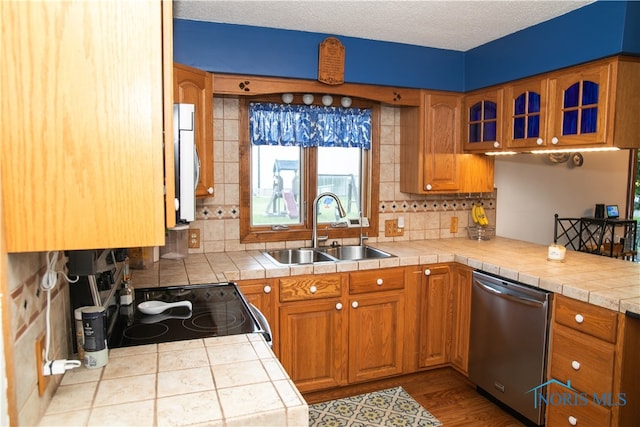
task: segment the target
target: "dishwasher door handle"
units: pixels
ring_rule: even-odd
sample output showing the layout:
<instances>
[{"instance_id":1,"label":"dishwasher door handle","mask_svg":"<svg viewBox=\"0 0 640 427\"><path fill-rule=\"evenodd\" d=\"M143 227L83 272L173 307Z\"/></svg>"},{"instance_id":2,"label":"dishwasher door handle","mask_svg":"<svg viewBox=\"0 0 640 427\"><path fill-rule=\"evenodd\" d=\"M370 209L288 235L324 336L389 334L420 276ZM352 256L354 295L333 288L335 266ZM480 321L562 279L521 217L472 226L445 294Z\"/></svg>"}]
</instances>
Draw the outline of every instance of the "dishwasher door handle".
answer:
<instances>
[{"instance_id":1,"label":"dishwasher door handle","mask_svg":"<svg viewBox=\"0 0 640 427\"><path fill-rule=\"evenodd\" d=\"M533 299L527 297L523 295L518 296L505 293L489 285L476 280L475 283L482 289L502 298L518 303L530 306L539 307L543 306L545 304L543 302Z\"/></svg>"}]
</instances>

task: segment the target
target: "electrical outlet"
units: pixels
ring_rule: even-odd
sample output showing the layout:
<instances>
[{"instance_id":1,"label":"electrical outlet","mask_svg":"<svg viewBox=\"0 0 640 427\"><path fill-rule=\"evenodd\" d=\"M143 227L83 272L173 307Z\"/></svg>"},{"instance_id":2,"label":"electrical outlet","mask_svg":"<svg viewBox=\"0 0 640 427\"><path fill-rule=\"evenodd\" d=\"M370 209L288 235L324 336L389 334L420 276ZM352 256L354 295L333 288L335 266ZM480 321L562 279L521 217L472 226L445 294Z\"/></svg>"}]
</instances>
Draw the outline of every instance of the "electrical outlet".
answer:
<instances>
[{"instance_id":1,"label":"electrical outlet","mask_svg":"<svg viewBox=\"0 0 640 427\"><path fill-rule=\"evenodd\" d=\"M458 231L458 217L451 217L450 222L450 233L457 233Z\"/></svg>"},{"instance_id":2,"label":"electrical outlet","mask_svg":"<svg viewBox=\"0 0 640 427\"><path fill-rule=\"evenodd\" d=\"M189 231L189 242L188 247L191 248L200 248L200 229L198 228L190 228Z\"/></svg>"},{"instance_id":3,"label":"electrical outlet","mask_svg":"<svg viewBox=\"0 0 640 427\"><path fill-rule=\"evenodd\" d=\"M49 377L44 375L43 371L44 363L44 353L46 346L46 335L44 334L36 340L35 346L37 375L38 381L38 390L40 396L44 395L49 381Z\"/></svg>"},{"instance_id":4,"label":"electrical outlet","mask_svg":"<svg viewBox=\"0 0 640 427\"><path fill-rule=\"evenodd\" d=\"M385 223L385 237L391 237L402 236L404 233L404 228L399 228L398 226L398 222L397 218L392 220L386 220Z\"/></svg>"}]
</instances>

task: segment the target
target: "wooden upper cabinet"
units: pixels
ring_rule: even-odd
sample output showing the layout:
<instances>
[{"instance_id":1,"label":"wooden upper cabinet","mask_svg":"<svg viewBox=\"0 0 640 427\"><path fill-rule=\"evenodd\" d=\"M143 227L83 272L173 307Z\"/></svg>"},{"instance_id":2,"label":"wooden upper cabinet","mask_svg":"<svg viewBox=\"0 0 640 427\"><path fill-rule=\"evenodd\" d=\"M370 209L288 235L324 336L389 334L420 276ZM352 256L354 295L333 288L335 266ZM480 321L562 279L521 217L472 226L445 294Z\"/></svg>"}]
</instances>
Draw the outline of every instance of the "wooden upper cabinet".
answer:
<instances>
[{"instance_id":1,"label":"wooden upper cabinet","mask_svg":"<svg viewBox=\"0 0 640 427\"><path fill-rule=\"evenodd\" d=\"M640 114L640 103L636 102L640 94L640 59L624 57L614 57L510 83L483 92L504 91L504 104L502 114L503 141L492 146L483 142L469 142L464 146L467 152L512 150L525 152L531 150L611 147L626 148L640 148L640 141L637 137L640 130L637 118ZM475 121L482 115L474 110L470 112L468 131L470 140L481 141L484 136L481 126L485 122ZM475 94L467 97L467 107L479 105Z\"/></svg>"},{"instance_id":2,"label":"wooden upper cabinet","mask_svg":"<svg viewBox=\"0 0 640 427\"><path fill-rule=\"evenodd\" d=\"M465 95L464 102L464 111L463 122L464 130L463 134L464 148L465 152L484 152L501 150L504 145L502 135L503 117L502 119L503 97L503 88L489 88L491 89L475 91Z\"/></svg>"},{"instance_id":3,"label":"wooden upper cabinet","mask_svg":"<svg viewBox=\"0 0 640 427\"><path fill-rule=\"evenodd\" d=\"M459 94L424 91L421 107L404 107L401 112L401 162L400 191L409 193L420 194L462 192L493 192L493 159L485 156L467 155L462 154L460 125L463 96Z\"/></svg>"},{"instance_id":4,"label":"wooden upper cabinet","mask_svg":"<svg viewBox=\"0 0 640 427\"><path fill-rule=\"evenodd\" d=\"M401 110L401 167L400 190L404 192L421 194L442 191L454 191L458 189L457 174L457 156L460 151L460 132L459 128L460 120L461 96L457 94L423 92L421 107L406 107Z\"/></svg>"},{"instance_id":5,"label":"wooden upper cabinet","mask_svg":"<svg viewBox=\"0 0 640 427\"><path fill-rule=\"evenodd\" d=\"M606 118L610 113L609 109L613 107L610 103L610 99L613 95L611 91L611 80L614 63L604 63L556 73L549 79L550 99L549 132L550 146L601 144L606 144L609 129Z\"/></svg>"},{"instance_id":6,"label":"wooden upper cabinet","mask_svg":"<svg viewBox=\"0 0 640 427\"><path fill-rule=\"evenodd\" d=\"M2 190L7 251L14 252L150 246L164 245L165 220L163 128L171 136L173 124L162 122L167 110L163 102L172 82L164 65L172 57L171 3L158 1L130 2L1 2L2 32L0 40L6 59L1 63L2 87Z\"/></svg>"},{"instance_id":7,"label":"wooden upper cabinet","mask_svg":"<svg viewBox=\"0 0 640 427\"><path fill-rule=\"evenodd\" d=\"M213 74L181 64L174 63L174 103L195 104L195 123L196 133L195 138L196 148L200 162L200 178L196 190L196 197L203 197L213 195L214 189L213 114Z\"/></svg>"},{"instance_id":8,"label":"wooden upper cabinet","mask_svg":"<svg viewBox=\"0 0 640 427\"><path fill-rule=\"evenodd\" d=\"M538 77L517 82L506 86L504 93L504 121L505 131L503 136L505 149L524 148L544 149L549 143L547 136L547 113L548 79Z\"/></svg>"}]
</instances>

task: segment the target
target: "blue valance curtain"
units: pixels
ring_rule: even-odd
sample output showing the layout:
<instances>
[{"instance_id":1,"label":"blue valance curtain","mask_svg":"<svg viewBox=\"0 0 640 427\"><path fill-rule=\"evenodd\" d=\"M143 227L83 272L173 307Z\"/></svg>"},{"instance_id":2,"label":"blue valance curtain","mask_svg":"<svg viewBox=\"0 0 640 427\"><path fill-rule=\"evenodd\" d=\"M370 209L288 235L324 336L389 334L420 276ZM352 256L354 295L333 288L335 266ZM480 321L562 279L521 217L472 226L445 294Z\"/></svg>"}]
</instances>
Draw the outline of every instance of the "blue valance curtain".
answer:
<instances>
[{"instance_id":1,"label":"blue valance curtain","mask_svg":"<svg viewBox=\"0 0 640 427\"><path fill-rule=\"evenodd\" d=\"M368 150L371 145L371 109L366 109L283 104L263 103L250 103L250 137L253 145L272 145L314 147L356 147Z\"/></svg>"}]
</instances>

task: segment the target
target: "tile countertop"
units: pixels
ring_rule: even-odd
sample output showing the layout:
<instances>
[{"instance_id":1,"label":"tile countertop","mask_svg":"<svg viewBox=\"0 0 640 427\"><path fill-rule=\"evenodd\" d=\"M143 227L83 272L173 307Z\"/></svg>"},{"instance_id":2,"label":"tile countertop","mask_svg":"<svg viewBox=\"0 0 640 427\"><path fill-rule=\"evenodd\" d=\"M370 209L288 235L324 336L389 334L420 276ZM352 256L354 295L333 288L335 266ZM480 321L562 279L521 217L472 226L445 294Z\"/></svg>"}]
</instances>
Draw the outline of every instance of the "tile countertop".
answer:
<instances>
[{"instance_id":1,"label":"tile countertop","mask_svg":"<svg viewBox=\"0 0 640 427\"><path fill-rule=\"evenodd\" d=\"M65 374L40 424L44 426L148 425L267 426L295 426L308 425L308 406L260 334L247 334L113 349L109 351L109 360L106 366L98 369L77 368Z\"/></svg>"},{"instance_id":2,"label":"tile countertop","mask_svg":"<svg viewBox=\"0 0 640 427\"><path fill-rule=\"evenodd\" d=\"M352 262L325 263L312 265L284 266L275 264L258 250L221 253L191 254L184 260L161 260L147 270L134 270L131 277L135 287L148 287L218 282L279 277L304 274L342 272L398 266L450 262L454 261L533 286L538 287L615 311L640 313L640 264L607 257L568 250L564 262L547 261L548 246L498 237L487 241L477 241L464 238L384 243L372 243L371 246L387 251L397 256L393 258Z\"/></svg>"}]
</instances>

